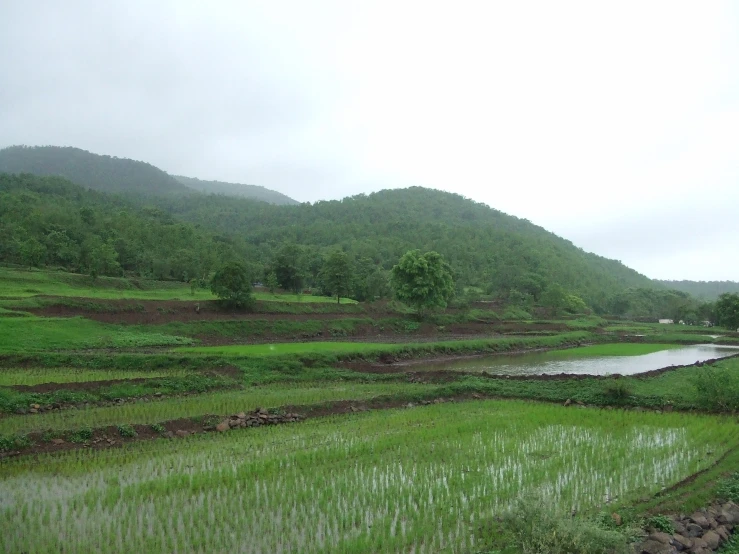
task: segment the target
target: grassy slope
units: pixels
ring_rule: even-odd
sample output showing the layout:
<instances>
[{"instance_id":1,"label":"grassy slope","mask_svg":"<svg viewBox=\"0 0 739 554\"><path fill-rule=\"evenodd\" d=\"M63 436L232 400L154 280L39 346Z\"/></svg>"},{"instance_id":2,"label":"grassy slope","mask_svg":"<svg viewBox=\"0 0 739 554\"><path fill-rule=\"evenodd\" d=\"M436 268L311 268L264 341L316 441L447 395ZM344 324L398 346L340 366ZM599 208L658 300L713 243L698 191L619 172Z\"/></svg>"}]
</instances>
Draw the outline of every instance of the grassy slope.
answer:
<instances>
[{"instance_id":1,"label":"grassy slope","mask_svg":"<svg viewBox=\"0 0 739 554\"><path fill-rule=\"evenodd\" d=\"M193 294L188 284L179 282L101 277L93 280L90 276L70 273L36 270L32 271L0 267L0 297L25 298L39 295L77 297L100 299L174 300L202 301L217 299L208 289L196 289ZM337 303L335 298L308 295L274 294L267 292L254 292L256 300L280 302L323 303ZM342 304L352 304L357 302L350 299L342 299Z\"/></svg>"},{"instance_id":2,"label":"grassy slope","mask_svg":"<svg viewBox=\"0 0 739 554\"><path fill-rule=\"evenodd\" d=\"M49 350L111 348L130 348L190 344L192 339L152 332L142 332L128 329L123 326L104 324L78 317L72 318L4 317L0 317L0 353L16 353Z\"/></svg>"}]
</instances>

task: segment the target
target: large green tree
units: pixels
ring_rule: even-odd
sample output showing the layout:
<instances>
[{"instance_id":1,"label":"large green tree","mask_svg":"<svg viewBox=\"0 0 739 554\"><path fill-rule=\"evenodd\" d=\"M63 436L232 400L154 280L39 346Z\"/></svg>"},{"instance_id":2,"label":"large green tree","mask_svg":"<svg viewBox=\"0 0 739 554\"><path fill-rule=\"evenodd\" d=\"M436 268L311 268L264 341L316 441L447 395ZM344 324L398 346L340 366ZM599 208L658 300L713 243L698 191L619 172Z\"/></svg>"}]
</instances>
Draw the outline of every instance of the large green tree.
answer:
<instances>
[{"instance_id":1,"label":"large green tree","mask_svg":"<svg viewBox=\"0 0 739 554\"><path fill-rule=\"evenodd\" d=\"M333 295L337 297L337 303L340 303L341 297L348 296L351 288L352 276L352 269L351 262L345 252L337 250L331 253L325 261L321 270L321 278L327 290Z\"/></svg>"},{"instance_id":2,"label":"large green tree","mask_svg":"<svg viewBox=\"0 0 739 554\"><path fill-rule=\"evenodd\" d=\"M306 275L305 258L302 250L297 244L284 244L277 253L273 261L272 270L275 274L278 283L281 288L291 291L297 294L301 292Z\"/></svg>"},{"instance_id":3,"label":"large green tree","mask_svg":"<svg viewBox=\"0 0 739 554\"><path fill-rule=\"evenodd\" d=\"M716 318L718 325L732 329L736 329L739 328L739 294L723 293L716 302L715 308Z\"/></svg>"},{"instance_id":4,"label":"large green tree","mask_svg":"<svg viewBox=\"0 0 739 554\"><path fill-rule=\"evenodd\" d=\"M229 262L217 270L211 281L211 290L221 301L226 307L241 308L248 308L252 306L254 302L252 291L252 287L248 271L244 264L237 262Z\"/></svg>"},{"instance_id":5,"label":"large green tree","mask_svg":"<svg viewBox=\"0 0 739 554\"><path fill-rule=\"evenodd\" d=\"M451 270L440 254L434 251L423 253L419 250L411 250L402 256L397 265L392 268L391 275L391 283L396 297L402 302L415 308L420 315L424 310L436 308L445 308L454 291L454 284Z\"/></svg>"}]
</instances>

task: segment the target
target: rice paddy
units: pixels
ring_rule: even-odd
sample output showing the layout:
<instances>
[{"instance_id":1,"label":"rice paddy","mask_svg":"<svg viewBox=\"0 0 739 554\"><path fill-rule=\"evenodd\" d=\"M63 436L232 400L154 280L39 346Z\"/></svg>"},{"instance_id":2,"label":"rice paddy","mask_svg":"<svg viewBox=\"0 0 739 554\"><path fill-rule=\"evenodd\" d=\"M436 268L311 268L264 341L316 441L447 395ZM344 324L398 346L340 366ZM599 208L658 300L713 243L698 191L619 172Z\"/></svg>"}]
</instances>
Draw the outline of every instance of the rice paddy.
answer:
<instances>
[{"instance_id":1,"label":"rice paddy","mask_svg":"<svg viewBox=\"0 0 739 554\"><path fill-rule=\"evenodd\" d=\"M0 548L7 552L58 552L60 544L69 552L236 552L355 553L470 551L475 547L474 527L521 496L543 492L553 501L579 511L629 501L640 495L651 494L713 463L739 436L737 426L709 417L561 408L521 402L491 401L369 413L310 421L300 426L237 431L224 435L208 435L175 442L140 443L123 451L78 451L46 460L42 466L11 462L4 467L0 490Z\"/></svg>"},{"instance_id":2,"label":"rice paddy","mask_svg":"<svg viewBox=\"0 0 739 554\"><path fill-rule=\"evenodd\" d=\"M258 300L275 300L259 319L219 313L215 303L205 318L194 303L212 298L210 292L179 284L0 268L0 552L37 553L348 553L478 553L484 544L480 529L522 497L544 498L551 506L585 515L628 508L707 468L719 475L739 443L739 424L728 413L739 409L739 357L725 359L711 367L688 367L648 377L510 378L494 376L493 364L519 364L529 356L583 364L616 358L634 374L641 358L667 356L677 343L702 341L696 333L665 334L659 326L633 324L650 336L640 344L618 342L629 323L609 330L607 321L596 317L547 322L503 322L490 310L440 314L421 324L403 314L360 305L335 308L330 298L257 293ZM447 325L473 324L474 336L445 331ZM239 412L253 413L258 425L238 427ZM711 344L702 359L734 352ZM345 339L362 327L366 343ZM135 299L133 303L100 302L95 299ZM490 363L475 375L469 364ZM193 300L182 305L148 300ZM362 317L332 319L340 311ZM310 340L342 336L342 342ZM697 350L687 350L692 365Z\"/></svg>"}]
</instances>

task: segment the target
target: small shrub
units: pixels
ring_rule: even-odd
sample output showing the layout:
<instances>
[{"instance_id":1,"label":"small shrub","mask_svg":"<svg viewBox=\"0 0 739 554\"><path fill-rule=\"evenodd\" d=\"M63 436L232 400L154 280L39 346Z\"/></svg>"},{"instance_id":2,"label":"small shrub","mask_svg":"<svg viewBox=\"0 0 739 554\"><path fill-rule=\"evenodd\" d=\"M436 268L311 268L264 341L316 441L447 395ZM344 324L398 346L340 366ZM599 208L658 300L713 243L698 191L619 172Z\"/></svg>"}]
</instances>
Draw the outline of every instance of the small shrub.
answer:
<instances>
[{"instance_id":1,"label":"small shrub","mask_svg":"<svg viewBox=\"0 0 739 554\"><path fill-rule=\"evenodd\" d=\"M739 502L739 472L735 472L732 476L722 481L721 482L717 490L717 497L723 500L735 502Z\"/></svg>"},{"instance_id":2,"label":"small shrub","mask_svg":"<svg viewBox=\"0 0 739 554\"><path fill-rule=\"evenodd\" d=\"M0 436L0 451L5 451L18 450L26 447L31 446L31 442L27 435L19 434L18 435L4 436Z\"/></svg>"},{"instance_id":3,"label":"small shrub","mask_svg":"<svg viewBox=\"0 0 739 554\"><path fill-rule=\"evenodd\" d=\"M698 370L692 381L697 390L696 398L701 407L711 410L728 412L739 409L739 380L735 373L726 368L709 368L703 367Z\"/></svg>"},{"instance_id":4,"label":"small shrub","mask_svg":"<svg viewBox=\"0 0 739 554\"><path fill-rule=\"evenodd\" d=\"M656 515L647 519L645 523L645 527L649 528L653 528L657 530L671 535L675 533L675 530L673 522L668 516L662 515Z\"/></svg>"},{"instance_id":5,"label":"small shrub","mask_svg":"<svg viewBox=\"0 0 739 554\"><path fill-rule=\"evenodd\" d=\"M502 515L500 519L500 529L496 530L492 546L500 548L514 547L514 551L526 554L626 554L630 552L629 543L631 538L627 533L630 529L620 531L604 528L595 520L573 517L569 514L560 511L544 499L538 498L520 500L509 512Z\"/></svg>"},{"instance_id":6,"label":"small shrub","mask_svg":"<svg viewBox=\"0 0 739 554\"><path fill-rule=\"evenodd\" d=\"M154 423L149 427L155 432L160 434L164 434L166 431L165 427L163 425Z\"/></svg>"},{"instance_id":7,"label":"small shrub","mask_svg":"<svg viewBox=\"0 0 739 554\"><path fill-rule=\"evenodd\" d=\"M91 427L86 427L70 432L68 438L69 442L78 443L83 443L91 439L93 434Z\"/></svg>"},{"instance_id":8,"label":"small shrub","mask_svg":"<svg viewBox=\"0 0 739 554\"><path fill-rule=\"evenodd\" d=\"M120 436L126 438L133 438L137 436L137 433L134 428L130 425L127 424L117 425L117 429Z\"/></svg>"},{"instance_id":9,"label":"small shrub","mask_svg":"<svg viewBox=\"0 0 739 554\"><path fill-rule=\"evenodd\" d=\"M632 392L629 386L624 381L614 381L605 385L603 393L607 401L618 403L623 403L631 396Z\"/></svg>"}]
</instances>

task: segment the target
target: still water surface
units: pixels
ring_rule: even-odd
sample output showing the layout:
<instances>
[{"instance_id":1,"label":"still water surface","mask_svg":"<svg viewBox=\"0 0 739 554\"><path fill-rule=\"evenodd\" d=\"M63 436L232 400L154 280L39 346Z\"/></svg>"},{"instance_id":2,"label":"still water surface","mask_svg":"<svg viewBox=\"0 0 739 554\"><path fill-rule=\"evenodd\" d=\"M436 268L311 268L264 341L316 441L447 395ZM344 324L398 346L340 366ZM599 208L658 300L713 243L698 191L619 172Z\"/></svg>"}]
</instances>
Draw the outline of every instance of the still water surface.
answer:
<instances>
[{"instance_id":1,"label":"still water surface","mask_svg":"<svg viewBox=\"0 0 739 554\"><path fill-rule=\"evenodd\" d=\"M532 353L502 356L489 356L449 361L418 364L418 370L450 370L470 372L483 372L498 375L522 375L555 374L563 373L600 375L615 374L628 375L641 373L674 365L685 365L728 356L739 353L739 347L722 346L708 344L704 345L676 346L665 350L640 356L595 356L591 357L575 356L568 358L565 351Z\"/></svg>"}]
</instances>

